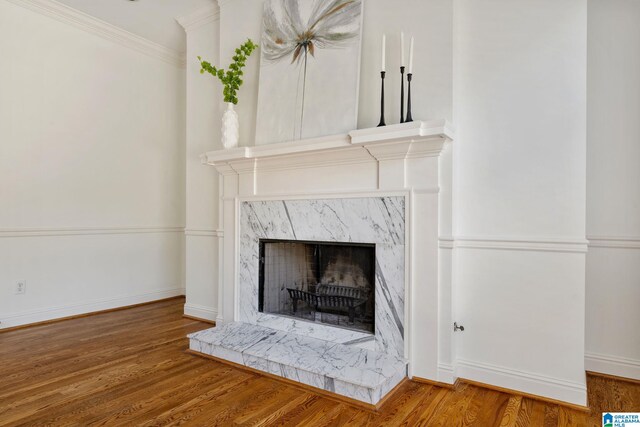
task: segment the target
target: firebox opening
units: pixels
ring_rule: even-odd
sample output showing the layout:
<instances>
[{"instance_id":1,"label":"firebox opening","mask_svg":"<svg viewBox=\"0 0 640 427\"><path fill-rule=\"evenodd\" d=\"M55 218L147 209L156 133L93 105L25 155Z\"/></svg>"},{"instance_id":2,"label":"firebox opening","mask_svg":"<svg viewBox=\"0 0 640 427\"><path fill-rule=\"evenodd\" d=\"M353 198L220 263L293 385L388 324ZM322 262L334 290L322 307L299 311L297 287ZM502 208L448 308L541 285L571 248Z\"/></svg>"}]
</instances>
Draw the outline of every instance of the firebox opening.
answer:
<instances>
[{"instance_id":1,"label":"firebox opening","mask_svg":"<svg viewBox=\"0 0 640 427\"><path fill-rule=\"evenodd\" d=\"M295 318L372 333L375 331L375 244L325 242L286 240L260 239L259 243L260 259L259 282L259 312L295 317Z\"/></svg>"}]
</instances>

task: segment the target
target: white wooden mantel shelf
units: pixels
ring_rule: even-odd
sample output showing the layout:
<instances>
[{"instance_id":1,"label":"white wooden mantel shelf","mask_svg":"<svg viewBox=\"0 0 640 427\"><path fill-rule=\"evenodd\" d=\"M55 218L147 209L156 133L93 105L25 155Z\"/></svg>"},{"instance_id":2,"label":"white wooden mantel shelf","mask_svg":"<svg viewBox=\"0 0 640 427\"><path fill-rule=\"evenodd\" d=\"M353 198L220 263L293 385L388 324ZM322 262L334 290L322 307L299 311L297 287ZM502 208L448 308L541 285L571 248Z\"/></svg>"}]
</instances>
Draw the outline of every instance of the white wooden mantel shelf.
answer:
<instances>
[{"instance_id":1,"label":"white wooden mantel shelf","mask_svg":"<svg viewBox=\"0 0 640 427\"><path fill-rule=\"evenodd\" d=\"M294 164L300 167L306 167L340 163L346 164L364 161L402 159L404 158L438 156L446 142L454 139L454 130L446 120L434 120L432 121L419 121L351 131L346 135L338 135L288 142L210 151L201 155L202 164L214 165L222 174L243 172L255 167L259 161L261 168L279 168Z\"/></svg>"}]
</instances>

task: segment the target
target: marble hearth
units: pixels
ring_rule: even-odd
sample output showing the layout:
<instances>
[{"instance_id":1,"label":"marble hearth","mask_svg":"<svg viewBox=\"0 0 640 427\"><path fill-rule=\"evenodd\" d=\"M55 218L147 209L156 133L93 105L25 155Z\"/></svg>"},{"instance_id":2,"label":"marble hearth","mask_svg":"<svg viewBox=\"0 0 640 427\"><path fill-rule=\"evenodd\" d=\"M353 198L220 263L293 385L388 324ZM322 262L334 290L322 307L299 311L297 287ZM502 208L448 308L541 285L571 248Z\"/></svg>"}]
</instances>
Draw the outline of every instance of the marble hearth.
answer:
<instances>
[{"instance_id":1,"label":"marble hearth","mask_svg":"<svg viewBox=\"0 0 640 427\"><path fill-rule=\"evenodd\" d=\"M451 369L450 266L450 249L438 235L450 235L451 198L450 187L451 156L448 148L452 133L445 122L418 122L354 131L350 135L210 152L203 156L203 161L216 167L222 177L220 185L222 202L220 225L217 327L189 335L191 350L276 375L375 406L405 377L414 375L451 384L455 380ZM272 313L260 312L259 305L260 242L270 240L363 244L375 248L374 333Z\"/></svg>"},{"instance_id":2,"label":"marble hearth","mask_svg":"<svg viewBox=\"0 0 640 427\"><path fill-rule=\"evenodd\" d=\"M222 326L202 331L189 335L191 350L229 361L288 379L373 405L406 377L406 360L373 351L277 330L243 322L233 322Z\"/></svg>"}]
</instances>

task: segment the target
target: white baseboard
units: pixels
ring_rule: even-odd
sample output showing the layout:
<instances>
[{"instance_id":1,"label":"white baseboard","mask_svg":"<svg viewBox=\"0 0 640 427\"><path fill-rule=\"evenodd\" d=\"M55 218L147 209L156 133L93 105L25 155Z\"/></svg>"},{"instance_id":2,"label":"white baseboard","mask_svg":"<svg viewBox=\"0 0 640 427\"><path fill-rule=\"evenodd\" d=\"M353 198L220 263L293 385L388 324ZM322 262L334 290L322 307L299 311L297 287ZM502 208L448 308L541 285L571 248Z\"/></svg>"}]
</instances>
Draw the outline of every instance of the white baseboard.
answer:
<instances>
[{"instance_id":1,"label":"white baseboard","mask_svg":"<svg viewBox=\"0 0 640 427\"><path fill-rule=\"evenodd\" d=\"M217 309L209 307L191 303L186 303L184 306L184 314L190 316L211 321L217 321Z\"/></svg>"},{"instance_id":2,"label":"white baseboard","mask_svg":"<svg viewBox=\"0 0 640 427\"><path fill-rule=\"evenodd\" d=\"M12 315L0 317L0 330L13 327L62 318L121 307L184 295L186 290L182 287L178 287L170 289L113 298L90 301L83 303L44 309L32 310Z\"/></svg>"},{"instance_id":3,"label":"white baseboard","mask_svg":"<svg viewBox=\"0 0 640 427\"><path fill-rule=\"evenodd\" d=\"M589 371L611 375L638 380L640 380L640 360L608 355L587 352L585 355L585 369Z\"/></svg>"},{"instance_id":4,"label":"white baseboard","mask_svg":"<svg viewBox=\"0 0 640 427\"><path fill-rule=\"evenodd\" d=\"M456 373L458 377L517 391L583 406L587 406L587 399L586 378L584 383L562 380L521 371L465 360L457 360Z\"/></svg>"},{"instance_id":5,"label":"white baseboard","mask_svg":"<svg viewBox=\"0 0 640 427\"><path fill-rule=\"evenodd\" d=\"M453 365L440 363L438 365L438 381L443 383L450 384L454 384L457 378L456 377Z\"/></svg>"}]
</instances>

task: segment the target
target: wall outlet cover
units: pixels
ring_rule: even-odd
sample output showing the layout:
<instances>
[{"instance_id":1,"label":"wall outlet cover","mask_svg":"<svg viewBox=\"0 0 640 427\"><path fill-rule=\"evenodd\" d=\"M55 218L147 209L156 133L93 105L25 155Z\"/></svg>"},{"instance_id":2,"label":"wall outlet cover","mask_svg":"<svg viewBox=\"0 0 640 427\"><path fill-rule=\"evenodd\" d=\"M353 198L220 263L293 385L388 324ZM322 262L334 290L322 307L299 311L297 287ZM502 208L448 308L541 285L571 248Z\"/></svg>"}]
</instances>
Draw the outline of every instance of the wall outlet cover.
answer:
<instances>
[{"instance_id":1,"label":"wall outlet cover","mask_svg":"<svg viewBox=\"0 0 640 427\"><path fill-rule=\"evenodd\" d=\"M15 293L16 295L21 294L25 294L26 292L26 280L21 280L16 283L15 289Z\"/></svg>"}]
</instances>

